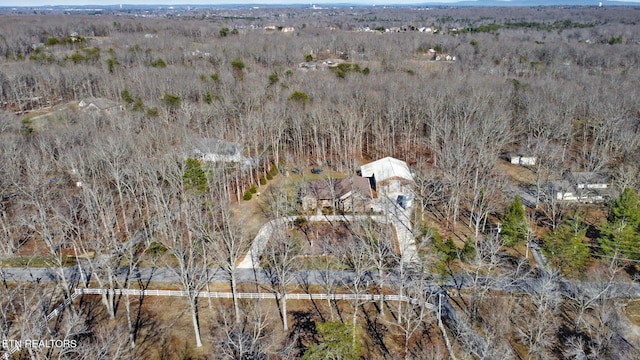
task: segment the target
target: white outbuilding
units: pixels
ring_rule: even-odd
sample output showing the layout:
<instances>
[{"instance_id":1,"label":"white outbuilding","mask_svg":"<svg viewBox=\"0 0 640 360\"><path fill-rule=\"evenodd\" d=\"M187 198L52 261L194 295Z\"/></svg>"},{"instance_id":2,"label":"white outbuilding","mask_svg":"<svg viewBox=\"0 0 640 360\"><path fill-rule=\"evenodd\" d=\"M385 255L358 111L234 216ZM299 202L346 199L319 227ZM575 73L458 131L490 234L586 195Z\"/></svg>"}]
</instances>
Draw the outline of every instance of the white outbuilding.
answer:
<instances>
[{"instance_id":1,"label":"white outbuilding","mask_svg":"<svg viewBox=\"0 0 640 360\"><path fill-rule=\"evenodd\" d=\"M369 179L372 189L379 193L396 194L405 193L414 182L413 177L406 162L392 157L386 157L361 166L361 176Z\"/></svg>"}]
</instances>

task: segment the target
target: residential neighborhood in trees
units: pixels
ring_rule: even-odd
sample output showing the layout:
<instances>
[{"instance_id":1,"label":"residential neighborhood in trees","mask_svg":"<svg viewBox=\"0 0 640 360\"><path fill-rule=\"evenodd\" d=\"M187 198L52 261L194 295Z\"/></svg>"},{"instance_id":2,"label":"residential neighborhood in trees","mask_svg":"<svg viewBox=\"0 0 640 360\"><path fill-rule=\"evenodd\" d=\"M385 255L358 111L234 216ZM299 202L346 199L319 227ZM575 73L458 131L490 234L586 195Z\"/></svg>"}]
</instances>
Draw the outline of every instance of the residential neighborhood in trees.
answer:
<instances>
[{"instance_id":1,"label":"residential neighborhood in trees","mask_svg":"<svg viewBox=\"0 0 640 360\"><path fill-rule=\"evenodd\" d=\"M5 359L298 359L640 359L640 132L639 8L633 4L594 6L506 6L277 6L185 5L0 7L0 354Z\"/></svg>"}]
</instances>

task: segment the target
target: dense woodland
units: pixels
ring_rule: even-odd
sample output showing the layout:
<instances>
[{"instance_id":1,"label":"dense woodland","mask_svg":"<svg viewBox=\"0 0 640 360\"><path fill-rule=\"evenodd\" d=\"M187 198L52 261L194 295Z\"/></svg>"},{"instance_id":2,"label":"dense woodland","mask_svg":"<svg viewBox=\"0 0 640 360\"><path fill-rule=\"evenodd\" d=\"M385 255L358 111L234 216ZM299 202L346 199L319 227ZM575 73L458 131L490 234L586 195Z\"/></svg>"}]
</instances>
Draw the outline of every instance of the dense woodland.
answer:
<instances>
[{"instance_id":1,"label":"dense woodland","mask_svg":"<svg viewBox=\"0 0 640 360\"><path fill-rule=\"evenodd\" d=\"M631 359L640 357L640 330L627 316L634 304L621 287L634 285L640 256L640 212L637 195L640 188L640 68L640 7L445 8L365 8L192 10L181 13L116 11L95 14L13 10L0 13L0 256L5 267L40 266L55 269L56 281L16 282L2 274L0 328L3 339L76 339L80 345L71 349L26 349L20 358L228 358L232 359L325 358L444 358L453 353L458 358ZM295 169L318 168L353 175L362 163L388 156L406 160L416 176L414 232L422 260L416 268L399 270L393 254L371 236L366 251L358 243L339 249L353 280L344 286L328 281L321 291L406 293L437 305L438 297L433 288L461 275L468 280L448 290L449 302L462 320L447 322L448 338L443 337L434 314L419 306L362 302L298 306L287 315L286 301L267 305L237 299L212 305L197 294L209 288L207 267L221 268L232 292L257 289L236 279L235 264L244 256L256 231L248 224L300 213L296 189L266 185ZM163 300L121 295L86 296L42 327L36 326L83 281L64 271L79 258L91 270L93 286L104 288L168 287L116 276L120 272L135 273L138 267L170 267L181 281L171 286L190 293L184 300ZM545 194L546 184L570 171L605 173L616 193L607 204L578 206L550 200ZM294 277L296 247L290 232L273 239L263 261L271 264L272 291L282 294L301 285ZM208 164L184 158L195 138L215 138L241 144L248 165ZM506 153L529 154L538 158L527 184L500 165ZM114 109L93 111L78 106L80 100L103 97L119 104ZM301 69L299 63L320 63L328 58L343 61L338 67L315 70ZM263 192L258 219L245 208L257 188ZM525 186L537 199L524 210L514 188ZM530 242L540 245L549 262L545 268L530 257ZM363 279L370 273L393 273L397 281L375 284ZM536 280L529 290L504 290L523 279ZM456 57L454 61L435 61L428 50ZM178 310L168 316L164 307Z\"/></svg>"}]
</instances>

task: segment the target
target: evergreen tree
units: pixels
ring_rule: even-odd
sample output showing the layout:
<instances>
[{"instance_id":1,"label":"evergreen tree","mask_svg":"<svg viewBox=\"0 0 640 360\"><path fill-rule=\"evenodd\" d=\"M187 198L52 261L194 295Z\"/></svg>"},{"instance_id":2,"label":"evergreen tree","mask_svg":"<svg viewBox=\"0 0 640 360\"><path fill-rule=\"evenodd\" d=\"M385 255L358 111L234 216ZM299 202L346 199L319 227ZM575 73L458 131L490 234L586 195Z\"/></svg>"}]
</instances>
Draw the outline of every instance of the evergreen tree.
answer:
<instances>
[{"instance_id":1,"label":"evergreen tree","mask_svg":"<svg viewBox=\"0 0 640 360\"><path fill-rule=\"evenodd\" d=\"M638 197L634 190L630 188L625 188L621 194L611 203L609 212L608 221L610 223L624 222L626 224L636 228L640 225L640 209Z\"/></svg>"},{"instance_id":2,"label":"evergreen tree","mask_svg":"<svg viewBox=\"0 0 640 360\"><path fill-rule=\"evenodd\" d=\"M187 158L185 167L183 177L184 186L187 191L191 191L201 195L205 193L208 189L206 174L198 160L191 158Z\"/></svg>"},{"instance_id":3,"label":"evergreen tree","mask_svg":"<svg viewBox=\"0 0 640 360\"><path fill-rule=\"evenodd\" d=\"M602 235L600 239L600 244L603 252L606 256L631 260L640 260L640 235L639 231L640 221L640 208L637 194L632 188L625 188L621 194L611 203L607 222L601 226L600 230Z\"/></svg>"},{"instance_id":4,"label":"evergreen tree","mask_svg":"<svg viewBox=\"0 0 640 360\"><path fill-rule=\"evenodd\" d=\"M320 343L314 345L306 350L302 358L304 360L313 360L336 359L353 360L360 359L360 347L352 345L352 335L355 330L352 326L339 322L325 322L316 324L316 328L321 338Z\"/></svg>"},{"instance_id":5,"label":"evergreen tree","mask_svg":"<svg viewBox=\"0 0 640 360\"><path fill-rule=\"evenodd\" d=\"M522 242L526 240L529 228L524 207L518 194L508 208L502 220L501 236L505 245L512 246Z\"/></svg>"},{"instance_id":6,"label":"evergreen tree","mask_svg":"<svg viewBox=\"0 0 640 360\"><path fill-rule=\"evenodd\" d=\"M550 260L551 264L558 268L564 275L575 274L585 269L590 256L589 244L584 241L586 236L587 228L582 221L582 217L578 212L563 224L551 231L545 236L543 241L545 253Z\"/></svg>"}]
</instances>

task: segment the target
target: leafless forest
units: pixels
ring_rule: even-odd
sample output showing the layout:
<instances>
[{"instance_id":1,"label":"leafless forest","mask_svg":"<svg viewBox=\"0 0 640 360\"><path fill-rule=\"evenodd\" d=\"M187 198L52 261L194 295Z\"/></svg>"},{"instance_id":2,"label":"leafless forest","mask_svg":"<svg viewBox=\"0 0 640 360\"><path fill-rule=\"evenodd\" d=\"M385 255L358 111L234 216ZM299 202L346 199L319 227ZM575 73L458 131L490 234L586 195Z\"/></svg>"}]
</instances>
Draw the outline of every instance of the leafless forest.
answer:
<instances>
[{"instance_id":1,"label":"leafless forest","mask_svg":"<svg viewBox=\"0 0 640 360\"><path fill-rule=\"evenodd\" d=\"M293 359L357 358L406 359L640 359L640 309L637 273L640 256L640 210L636 193L640 190L640 7L438 8L344 8L191 9L72 12L23 9L0 12L0 289L0 329L3 353L13 346L12 340L73 340L75 346L23 347L12 356L23 359ZM390 229L354 220L350 241L339 241L338 231L298 237L310 228L301 217L269 240L262 259L268 284L244 278L236 269L262 224L284 216L300 216L299 184L290 180L317 168L332 174L355 174L361 164L389 156L405 160L415 175L415 202L411 216L420 261L405 270L390 242L377 237L395 237ZM548 186L572 173L597 173L607 178L607 197L593 203L561 201ZM109 289L178 289L188 296L167 298L108 294L81 296L47 322L44 317L82 286ZM193 146L204 138L239 144L241 161L191 161ZM418 302L350 300L286 301L286 293L405 294ZM333 246L333 261L301 262L299 241L322 237ZM323 282L310 284L302 278L309 268L348 272L349 282L324 274ZM143 281L134 274L156 268L165 269L175 281ZM277 293L276 301L239 299L239 292ZM232 300L204 299L199 291L230 291ZM513 153L537 159L522 167L506 160ZM24 277L26 268L49 269L49 278ZM215 269L223 281L212 281L209 269ZM421 305L426 302L442 309L437 313Z\"/></svg>"}]
</instances>

